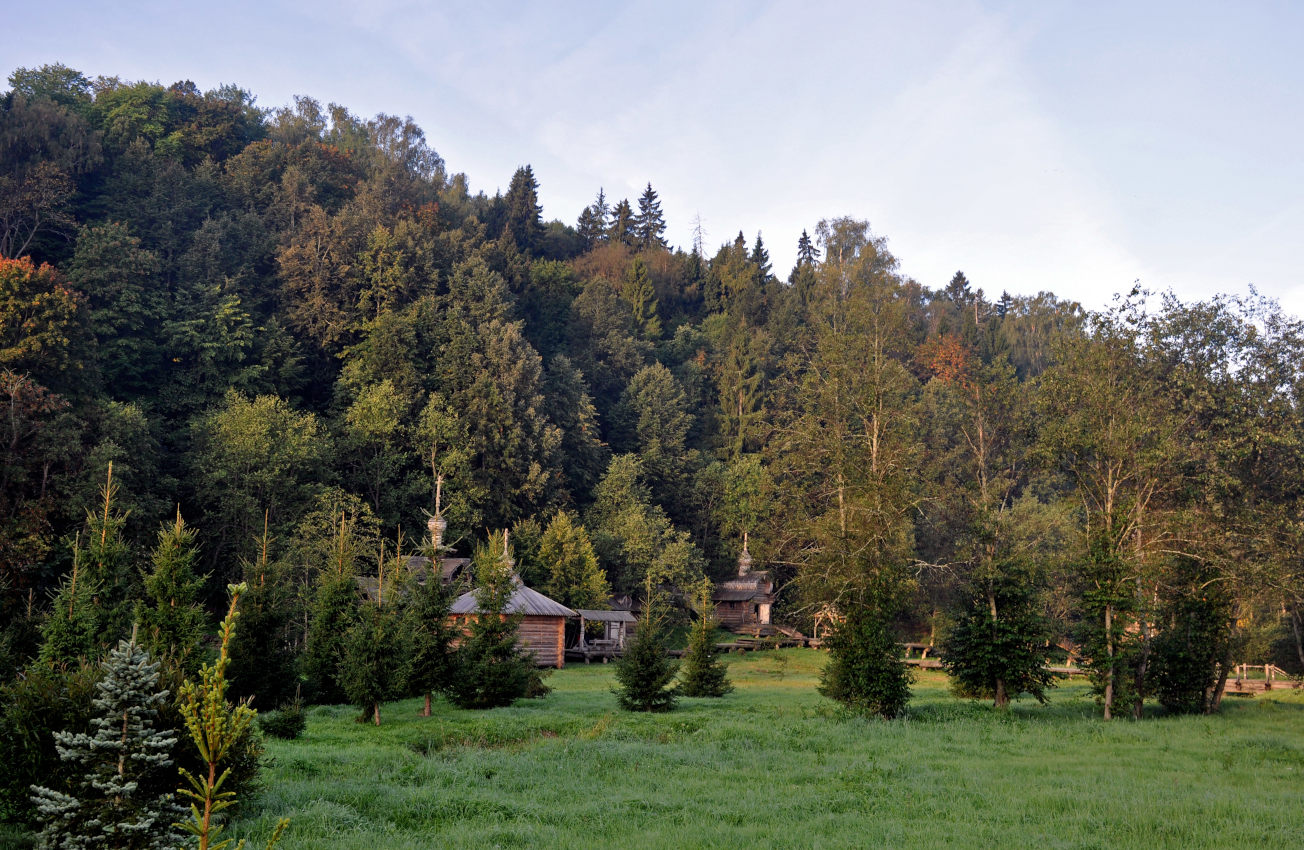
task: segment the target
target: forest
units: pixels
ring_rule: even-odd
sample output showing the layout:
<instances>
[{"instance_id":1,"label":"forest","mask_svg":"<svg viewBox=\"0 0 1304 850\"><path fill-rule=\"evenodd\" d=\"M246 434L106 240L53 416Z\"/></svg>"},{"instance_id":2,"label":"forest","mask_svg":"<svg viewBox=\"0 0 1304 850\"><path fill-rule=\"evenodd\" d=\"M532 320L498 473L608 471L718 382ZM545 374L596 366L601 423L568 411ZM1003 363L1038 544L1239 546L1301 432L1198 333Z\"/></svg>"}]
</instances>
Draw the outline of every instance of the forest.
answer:
<instances>
[{"instance_id":1,"label":"forest","mask_svg":"<svg viewBox=\"0 0 1304 850\"><path fill-rule=\"evenodd\" d=\"M683 248L665 242L666 215L651 182L634 198L609 197L601 186L573 223L542 220L539 176L522 164L504 194L472 193L469 176L451 170L410 117L364 117L308 97L263 109L248 90L135 82L50 65L13 71L0 105L0 675L6 683L45 663L96 659L140 622L154 650L193 674L211 655L229 584L246 583L246 659L233 649L234 694L276 706L302 684L310 701L344 702L329 670L342 647L321 606L424 544L428 517L441 515L449 551L485 562L506 529L521 579L569 606L596 608L651 587L691 588L732 575L743 542L779 584L776 619L807 632L816 612L834 612L862 649L936 637L961 685L1002 705L1023 693L1046 698L1042 665L1057 642L1071 641L1088 660L1104 717L1141 714L1147 699L1173 711L1213 712L1233 664L1270 662L1304 673L1303 324L1254 292L1191 302L1136 286L1098 313L1050 293L996 296L960 272L936 289L902 275L885 237L854 217L826 217L798 235L795 266L773 269L762 233Z\"/></svg>"}]
</instances>

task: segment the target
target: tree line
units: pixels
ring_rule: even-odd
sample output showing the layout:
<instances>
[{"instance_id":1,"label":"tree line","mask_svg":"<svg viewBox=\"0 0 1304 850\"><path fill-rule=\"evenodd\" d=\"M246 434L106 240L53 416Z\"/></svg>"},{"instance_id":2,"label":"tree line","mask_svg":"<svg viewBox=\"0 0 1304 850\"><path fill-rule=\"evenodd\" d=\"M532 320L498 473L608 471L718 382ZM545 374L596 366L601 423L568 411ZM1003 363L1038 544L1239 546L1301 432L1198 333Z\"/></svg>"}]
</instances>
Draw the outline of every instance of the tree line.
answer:
<instances>
[{"instance_id":1,"label":"tree line","mask_svg":"<svg viewBox=\"0 0 1304 850\"><path fill-rule=\"evenodd\" d=\"M1044 662L1056 643L1070 641L1090 663L1105 715L1140 713L1148 698L1175 710L1215 710L1232 663L1249 657L1304 667L1304 587L1296 557L1300 535L1299 322L1255 294L1190 303L1136 289L1094 314L1051 294L991 297L960 273L936 290L902 274L884 239L855 218L827 218L799 236L795 267L777 275L761 234L683 250L665 243L665 214L650 182L634 203L599 192L572 224L543 220L534 170L522 165L503 194L472 193L467 175L451 172L410 117L362 117L310 98L263 110L247 90L125 81L53 65L14 71L0 103L0 551L4 678L30 668L56 631L92 656L113 646L152 597L161 522L192 560L194 601L206 635L227 583L246 581L246 635L260 635L259 657L283 657L310 691L330 677L343 631L315 621L322 598L357 600L356 575L373 577L438 511L455 554L469 555L508 528L520 577L568 604L601 604L610 593L639 596L650 578L686 587L730 574L744 533L780 584L779 616L803 628L821 611L841 621L825 692L874 712L898 714L909 695L895 649L900 639L937 634L958 683L1001 704L1023 693L1045 696ZM98 618L91 640L60 612L80 593ZM259 669L233 676L233 689L256 692Z\"/></svg>"}]
</instances>

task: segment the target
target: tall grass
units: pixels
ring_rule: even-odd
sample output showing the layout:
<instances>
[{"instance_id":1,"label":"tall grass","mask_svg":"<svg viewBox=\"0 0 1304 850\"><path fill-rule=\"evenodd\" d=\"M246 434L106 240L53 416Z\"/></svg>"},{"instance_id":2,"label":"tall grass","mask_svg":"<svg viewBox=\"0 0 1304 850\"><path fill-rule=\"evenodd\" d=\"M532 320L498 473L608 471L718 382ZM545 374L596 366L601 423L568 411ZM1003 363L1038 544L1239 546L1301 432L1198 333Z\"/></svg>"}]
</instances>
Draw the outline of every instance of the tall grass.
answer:
<instances>
[{"instance_id":1,"label":"tall grass","mask_svg":"<svg viewBox=\"0 0 1304 850\"><path fill-rule=\"evenodd\" d=\"M419 699L388 705L382 728L356 723L353 707L314 708L304 735L296 741L267 741L272 760L261 799L245 808L233 834L264 836L282 814L292 818L281 848L580 847L852 847L1225 848L1249 843L1296 847L1304 831L1304 700L1300 692L1233 702L1217 717L1153 717L1142 722L1100 721L1084 684L1068 684L1053 692L1051 705L1017 704L1007 714L951 696L940 672L921 675L907 717L889 723L850 716L814 692L823 655L808 650L783 650L784 663L773 652L730 657L736 691L723 699L684 699L680 709L665 715L635 715L617 711L610 666L572 666L551 676L552 695L491 712L460 711L440 703L430 719L419 717Z\"/></svg>"}]
</instances>

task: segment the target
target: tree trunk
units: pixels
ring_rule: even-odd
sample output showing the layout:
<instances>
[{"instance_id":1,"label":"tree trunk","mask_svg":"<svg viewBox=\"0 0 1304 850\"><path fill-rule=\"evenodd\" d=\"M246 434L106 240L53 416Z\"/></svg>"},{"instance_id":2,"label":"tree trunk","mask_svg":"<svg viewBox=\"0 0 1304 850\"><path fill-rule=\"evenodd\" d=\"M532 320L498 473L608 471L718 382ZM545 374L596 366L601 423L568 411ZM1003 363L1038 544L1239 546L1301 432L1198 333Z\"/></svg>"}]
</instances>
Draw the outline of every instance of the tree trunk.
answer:
<instances>
[{"instance_id":1,"label":"tree trunk","mask_svg":"<svg viewBox=\"0 0 1304 850\"><path fill-rule=\"evenodd\" d=\"M373 703L373 721L376 726L381 726L380 702Z\"/></svg>"},{"instance_id":2,"label":"tree trunk","mask_svg":"<svg viewBox=\"0 0 1304 850\"><path fill-rule=\"evenodd\" d=\"M1304 668L1304 624L1301 623L1301 614L1298 606L1293 606L1289 611L1289 618L1291 623L1295 646L1300 663L1302 668Z\"/></svg>"},{"instance_id":3,"label":"tree trunk","mask_svg":"<svg viewBox=\"0 0 1304 850\"><path fill-rule=\"evenodd\" d=\"M431 715L431 708L432 694L428 690L425 695L423 710L421 716L428 717Z\"/></svg>"},{"instance_id":4,"label":"tree trunk","mask_svg":"<svg viewBox=\"0 0 1304 850\"><path fill-rule=\"evenodd\" d=\"M995 682L995 695L994 704L997 709L1007 709L1010 704L1010 698L1006 686L1005 679L998 677Z\"/></svg>"},{"instance_id":5,"label":"tree trunk","mask_svg":"<svg viewBox=\"0 0 1304 850\"><path fill-rule=\"evenodd\" d=\"M1103 718L1111 721L1114 691L1115 675L1114 650L1112 635L1112 604L1107 603L1104 612L1104 626L1105 630L1107 662L1106 679L1103 701Z\"/></svg>"}]
</instances>

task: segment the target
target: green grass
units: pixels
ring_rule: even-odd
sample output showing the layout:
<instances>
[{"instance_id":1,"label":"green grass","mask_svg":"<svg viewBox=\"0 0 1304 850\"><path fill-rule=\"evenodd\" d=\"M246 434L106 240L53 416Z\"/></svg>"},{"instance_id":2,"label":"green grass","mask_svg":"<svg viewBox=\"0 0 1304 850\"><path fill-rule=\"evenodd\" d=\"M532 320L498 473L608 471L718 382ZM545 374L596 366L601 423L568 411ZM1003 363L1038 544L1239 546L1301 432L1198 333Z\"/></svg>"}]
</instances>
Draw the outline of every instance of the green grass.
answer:
<instances>
[{"instance_id":1,"label":"green grass","mask_svg":"<svg viewBox=\"0 0 1304 850\"><path fill-rule=\"evenodd\" d=\"M551 676L549 697L487 712L459 711L439 702L433 718L418 717L419 700L388 704L381 729L353 722L357 711L346 707L313 708L304 737L292 742L269 740L265 790L232 829L259 847L279 815L292 818L282 848L581 847L851 847L1224 848L1247 844L1297 846L1304 829L1304 697L1297 692L1228 703L1217 717L1153 717L1141 723L1100 721L1084 684L1057 688L1050 705L1018 704L1006 714L950 696L941 673L925 672L916 684L908 718L888 723L849 716L814 692L822 654L803 649L729 657L737 691L721 700L683 700L678 711L656 716L626 714L616 709L610 666L572 666Z\"/></svg>"}]
</instances>

